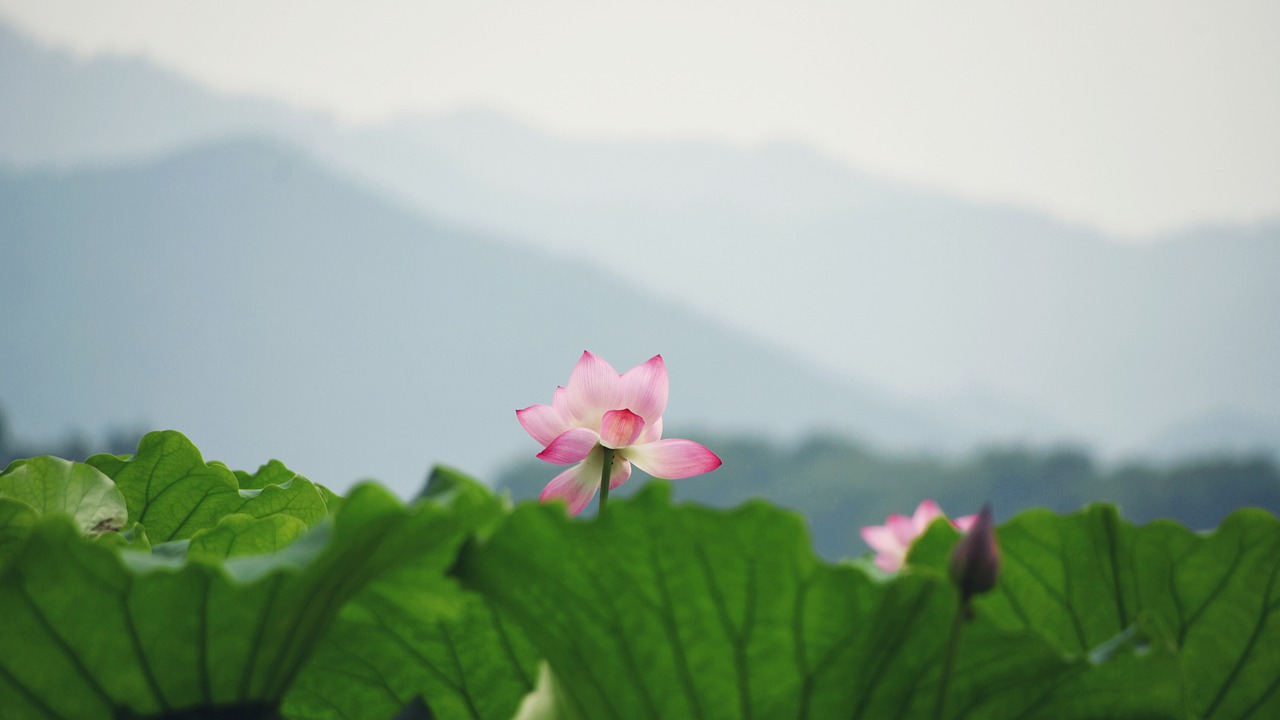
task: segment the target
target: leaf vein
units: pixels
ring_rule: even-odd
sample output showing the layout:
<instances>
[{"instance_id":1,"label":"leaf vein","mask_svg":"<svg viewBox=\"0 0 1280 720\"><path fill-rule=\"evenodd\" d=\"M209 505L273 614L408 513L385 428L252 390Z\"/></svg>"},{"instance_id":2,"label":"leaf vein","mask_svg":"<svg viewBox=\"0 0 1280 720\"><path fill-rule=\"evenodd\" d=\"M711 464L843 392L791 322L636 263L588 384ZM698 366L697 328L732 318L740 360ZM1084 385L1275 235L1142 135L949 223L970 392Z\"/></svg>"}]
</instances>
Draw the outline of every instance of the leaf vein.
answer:
<instances>
[{"instance_id":1,"label":"leaf vein","mask_svg":"<svg viewBox=\"0 0 1280 720\"><path fill-rule=\"evenodd\" d=\"M681 641L672 609L673 599L670 594L665 571L655 548L650 547L650 561L655 570L655 578L663 600L659 614L673 654L682 688L692 711L692 717L699 718L703 717L703 711L695 693L696 689L688 663L688 659Z\"/></svg>"},{"instance_id":2,"label":"leaf vein","mask_svg":"<svg viewBox=\"0 0 1280 720\"><path fill-rule=\"evenodd\" d=\"M1228 691L1238 678L1249 657L1256 646L1268 619L1270 612L1270 607L1264 599L1259 618L1240 656L1210 704L1202 716L1206 720L1211 717L1226 697ZM1280 562L1276 562L1272 568L1263 598L1270 598L1274 589L1277 574L1280 570Z\"/></svg>"},{"instance_id":3,"label":"leaf vein","mask_svg":"<svg viewBox=\"0 0 1280 720\"><path fill-rule=\"evenodd\" d=\"M42 612L23 584L19 582L16 587L17 593L25 602L39 622L42 629L47 634L69 659L76 670L89 687L104 703L109 708L114 706L110 696L93 675L83 661L68 642L58 634L52 624Z\"/></svg>"}]
</instances>

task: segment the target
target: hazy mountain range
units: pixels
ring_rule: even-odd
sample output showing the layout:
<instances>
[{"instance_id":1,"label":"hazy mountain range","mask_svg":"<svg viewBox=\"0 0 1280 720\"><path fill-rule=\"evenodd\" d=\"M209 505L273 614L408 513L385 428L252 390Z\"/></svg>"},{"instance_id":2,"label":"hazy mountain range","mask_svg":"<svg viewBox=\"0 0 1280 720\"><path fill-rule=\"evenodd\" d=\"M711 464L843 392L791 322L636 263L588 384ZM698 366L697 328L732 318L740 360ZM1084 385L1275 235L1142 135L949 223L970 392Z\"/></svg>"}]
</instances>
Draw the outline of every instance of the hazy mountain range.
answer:
<instances>
[{"instance_id":1,"label":"hazy mountain range","mask_svg":"<svg viewBox=\"0 0 1280 720\"><path fill-rule=\"evenodd\" d=\"M31 171L0 176L0 234L7 239L1 295L6 341L0 360L1 391L18 427L64 422L91 427L136 420L183 429L212 456L245 465L273 456L304 459L315 479L340 485L362 474L378 475L408 492L434 460L485 470L519 452L537 450L515 421L515 408L548 401L555 385L564 383L581 349L591 348L624 369L660 349L668 360L673 387L667 432L697 423L782 432L820 425L867 435L881 442L922 446L956 440L949 428L866 391L821 376L794 358L633 288L626 281L589 264L555 257L454 226L430 222L333 176L300 153L268 141L231 139L134 166L65 172Z\"/></svg>"},{"instance_id":2,"label":"hazy mountain range","mask_svg":"<svg viewBox=\"0 0 1280 720\"><path fill-rule=\"evenodd\" d=\"M435 459L485 470L528 442L510 417L511 408L546 400L584 347L599 351L623 367L662 350L673 374L672 423L793 433L816 427L853 432L890 446L958 448L982 439L1079 438L1107 450L1176 452L1280 445L1280 222L1245 228L1203 228L1136 247L1017 208L980 205L862 175L803 147L780 143L747 150L692 142L606 143L556 138L493 113L477 111L357 129L264 99L221 96L139 59L81 58L35 44L0 24L0 134L0 240L2 247L0 394L16 424L43 432L132 421L177 426L228 460L311 457L338 482L366 472L408 486Z\"/></svg>"},{"instance_id":3,"label":"hazy mountain range","mask_svg":"<svg viewBox=\"0 0 1280 720\"><path fill-rule=\"evenodd\" d=\"M1251 227L1198 229L1137 246L1121 244L1090 228L1070 226L1024 209L976 204L868 178L802 147L778 144L745 151L694 143L613 144L576 142L543 135L491 114L472 112L348 133L325 152L342 166L432 213L516 237L577 257L589 258L656 292L688 303L727 323L785 347L835 374L924 401L923 406L972 431L1008 438L1080 437L1111 451L1148 447L1172 425L1201 428L1222 439L1223 418L1239 445L1280 442L1280 220Z\"/></svg>"}]
</instances>

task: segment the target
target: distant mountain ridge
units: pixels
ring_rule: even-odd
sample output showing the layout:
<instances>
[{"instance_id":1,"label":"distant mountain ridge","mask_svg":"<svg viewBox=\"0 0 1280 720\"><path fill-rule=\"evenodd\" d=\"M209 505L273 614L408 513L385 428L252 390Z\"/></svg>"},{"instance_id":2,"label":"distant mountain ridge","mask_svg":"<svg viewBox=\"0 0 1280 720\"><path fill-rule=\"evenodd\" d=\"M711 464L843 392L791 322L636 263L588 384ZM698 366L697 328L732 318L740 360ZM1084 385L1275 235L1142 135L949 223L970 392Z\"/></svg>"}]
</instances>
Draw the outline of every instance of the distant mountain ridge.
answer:
<instances>
[{"instance_id":1,"label":"distant mountain ridge","mask_svg":"<svg viewBox=\"0 0 1280 720\"><path fill-rule=\"evenodd\" d=\"M335 177L304 154L273 141L245 139L212 143L152 162L82 171L31 171L0 174L0 236L5 238L0 288L6 350L0 354L0 394L14 426L61 432L68 417L88 428L143 421L188 432L212 456L248 467L276 455L318 481L340 486L370 473L406 493L418 486L429 465L440 460L481 473L536 447L515 422L515 408L548 401L583 349L595 350L623 370L659 351L667 357L673 382L667 430L695 426L795 434L815 426L855 433L889 445L927 446L958 441L953 429L879 395L821 375L788 356L668 302L659 301L600 269L449 225L429 222Z\"/></svg>"},{"instance_id":2,"label":"distant mountain ridge","mask_svg":"<svg viewBox=\"0 0 1280 720\"><path fill-rule=\"evenodd\" d=\"M1280 219L1251 227L1191 229L1145 247L1119 245L1087 227L1067 225L1025 209L979 204L871 178L800 146L777 143L746 150L695 142L589 142L552 137L491 112L470 111L433 119L408 119L376 128L347 129L324 117L258 99L221 97L137 60L76 60L68 54L36 46L0 25L0 91L25 100L0 111L0 157L18 165L119 159L121 147L136 155L155 155L185 144L248 129L298 141L326 163L426 215L603 266L633 283L819 365L830 377L912 398L918 413L986 440L1076 440L1095 444L1108 454L1167 450L1168 439L1214 412L1255 420L1232 423L1228 444L1250 444L1280 420L1280 255Z\"/></svg>"},{"instance_id":3,"label":"distant mountain ridge","mask_svg":"<svg viewBox=\"0 0 1280 720\"><path fill-rule=\"evenodd\" d=\"M233 134L279 134L287 128L291 137L299 139L327 131L334 125L326 116L303 112L264 98L223 96L141 58L114 55L85 58L33 41L0 20L0 96L7 100L0 108L0 161L15 166L105 164L161 155L189 144Z\"/></svg>"},{"instance_id":4,"label":"distant mountain ridge","mask_svg":"<svg viewBox=\"0 0 1280 720\"><path fill-rule=\"evenodd\" d=\"M765 146L716 165L717 148L686 148L692 170L664 157L658 145L592 145L543 137L531 146L503 146L500 157L470 136L471 115L367 131L368 144L348 159L349 168L427 209L494 231L536 238L544 245L633 273L656 291L707 309L714 316L798 350L840 376L865 378L926 401L980 386L985 394L1040 408L1056 420L1033 437L1067 434L1112 445L1141 446L1157 429L1222 405L1274 416L1280 401L1280 347L1272 330L1280 323L1280 220L1245 228L1206 228L1143 247L1114 243L1098 232L1011 207L977 205L916 190L875 183L841 167L804 163L784 146ZM662 177L686 178L705 166L732 168L735 184L709 170L683 203L638 192L632 201L616 183L647 163L653 185ZM466 167L468 185L452 184L423 168ZM571 179L537 179L549 156ZM1016 434L1022 417L1001 433Z\"/></svg>"}]
</instances>

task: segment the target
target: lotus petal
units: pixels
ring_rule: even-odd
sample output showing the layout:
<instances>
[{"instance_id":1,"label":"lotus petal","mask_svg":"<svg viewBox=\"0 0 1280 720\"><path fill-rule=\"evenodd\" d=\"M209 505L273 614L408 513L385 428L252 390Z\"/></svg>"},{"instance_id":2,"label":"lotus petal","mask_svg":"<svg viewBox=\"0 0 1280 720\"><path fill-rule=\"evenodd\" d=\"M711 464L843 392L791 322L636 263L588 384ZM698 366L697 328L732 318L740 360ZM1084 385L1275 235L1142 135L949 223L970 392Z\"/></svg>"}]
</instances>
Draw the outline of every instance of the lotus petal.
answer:
<instances>
[{"instance_id":1,"label":"lotus petal","mask_svg":"<svg viewBox=\"0 0 1280 720\"><path fill-rule=\"evenodd\" d=\"M541 452L536 455L539 459L556 464L568 464L582 462L599 443L599 436L595 431L588 428L573 428L559 435Z\"/></svg>"},{"instance_id":2,"label":"lotus petal","mask_svg":"<svg viewBox=\"0 0 1280 720\"><path fill-rule=\"evenodd\" d=\"M645 425L644 419L639 415L627 409L609 411L603 414L600 435L600 442L605 447L613 449L622 448L632 445L642 433Z\"/></svg>"},{"instance_id":3,"label":"lotus petal","mask_svg":"<svg viewBox=\"0 0 1280 720\"><path fill-rule=\"evenodd\" d=\"M620 453L642 470L655 477L669 479L680 479L714 470L722 464L721 459L701 444L692 441L679 439L666 439L643 445L638 445L620 449Z\"/></svg>"}]
</instances>

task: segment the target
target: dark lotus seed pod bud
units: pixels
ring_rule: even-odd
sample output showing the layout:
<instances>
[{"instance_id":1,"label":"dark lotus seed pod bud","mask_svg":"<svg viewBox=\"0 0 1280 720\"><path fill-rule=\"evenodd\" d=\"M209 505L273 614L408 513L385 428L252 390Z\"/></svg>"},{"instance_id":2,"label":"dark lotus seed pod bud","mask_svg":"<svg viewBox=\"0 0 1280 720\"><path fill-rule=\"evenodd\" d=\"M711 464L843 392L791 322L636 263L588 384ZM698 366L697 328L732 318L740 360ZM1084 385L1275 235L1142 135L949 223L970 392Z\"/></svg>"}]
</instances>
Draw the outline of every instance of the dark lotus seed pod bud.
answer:
<instances>
[{"instance_id":1,"label":"dark lotus seed pod bud","mask_svg":"<svg viewBox=\"0 0 1280 720\"><path fill-rule=\"evenodd\" d=\"M994 588L999 574L1000 560L993 527L990 506L984 505L975 523L955 547L951 555L949 567L950 577L960 590L965 603L974 595L987 592Z\"/></svg>"}]
</instances>

